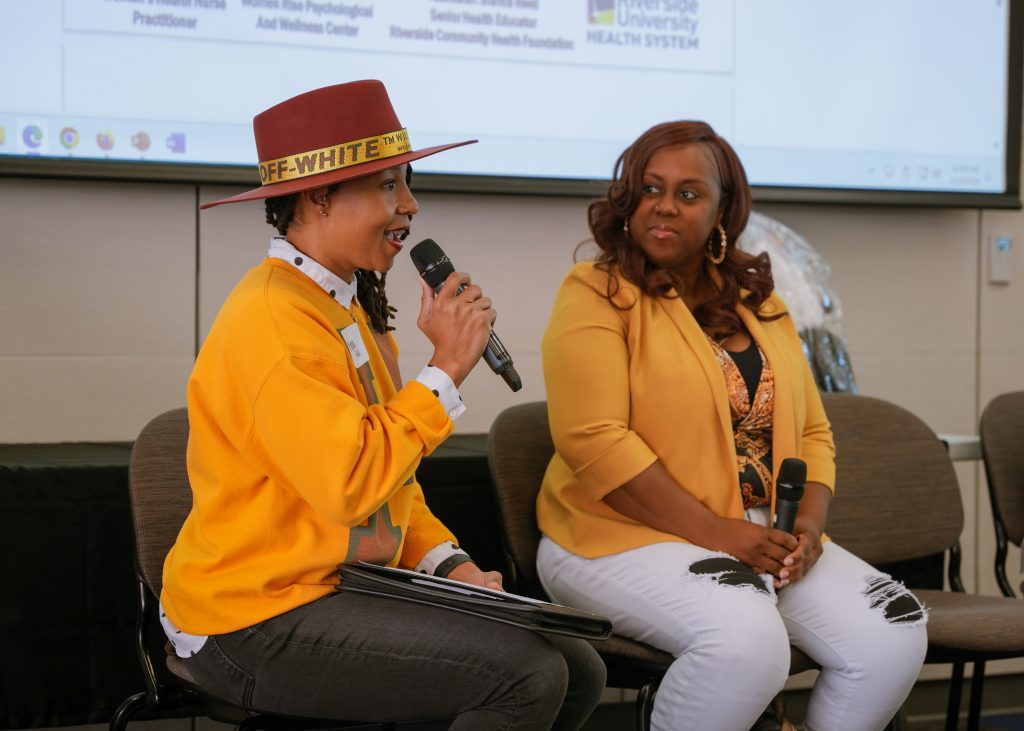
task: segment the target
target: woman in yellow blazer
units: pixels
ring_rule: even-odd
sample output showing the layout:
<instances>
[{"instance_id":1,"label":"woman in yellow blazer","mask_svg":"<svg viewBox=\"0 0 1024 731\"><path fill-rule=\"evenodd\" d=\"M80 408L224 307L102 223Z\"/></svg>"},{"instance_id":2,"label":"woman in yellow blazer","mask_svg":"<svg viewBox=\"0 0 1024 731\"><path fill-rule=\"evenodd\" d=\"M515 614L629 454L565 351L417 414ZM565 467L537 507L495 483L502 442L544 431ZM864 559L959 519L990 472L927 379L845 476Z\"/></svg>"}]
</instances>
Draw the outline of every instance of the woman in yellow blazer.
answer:
<instances>
[{"instance_id":1,"label":"woman in yellow blazer","mask_svg":"<svg viewBox=\"0 0 1024 731\"><path fill-rule=\"evenodd\" d=\"M750 191L742 165L729 144L703 122L677 122L655 126L621 155L606 197L590 206L589 225L600 251L595 261L575 264L560 289L542 345L550 421L556 449L539 497L538 518L544 534L537 561L542 581L555 600L609 615L619 632L677 656L660 687L651 721L654 729L704 728L719 731L779 728L781 723L764 709L787 680L791 642L823 665L807 713L807 731L879 730L895 714L916 679L926 648L924 609L908 590L826 539L824 528L835 476L831 430L793 322L774 293L768 255L751 256L734 248L750 212ZM806 489L792 534L771 527L777 472L785 457L806 462Z\"/></svg>"}]
</instances>

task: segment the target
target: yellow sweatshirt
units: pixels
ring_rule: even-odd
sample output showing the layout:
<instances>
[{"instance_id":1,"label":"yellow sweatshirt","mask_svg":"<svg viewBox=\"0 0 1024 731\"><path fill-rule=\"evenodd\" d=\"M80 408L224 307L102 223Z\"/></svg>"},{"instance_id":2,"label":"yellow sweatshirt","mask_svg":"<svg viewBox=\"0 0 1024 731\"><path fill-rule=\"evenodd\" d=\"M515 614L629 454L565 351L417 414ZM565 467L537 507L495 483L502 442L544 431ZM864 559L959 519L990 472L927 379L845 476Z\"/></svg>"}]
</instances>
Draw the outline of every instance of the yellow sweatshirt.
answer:
<instances>
[{"instance_id":1,"label":"yellow sweatshirt","mask_svg":"<svg viewBox=\"0 0 1024 731\"><path fill-rule=\"evenodd\" d=\"M269 258L246 275L228 297L202 347L188 385L189 440L187 462L194 504L165 563L162 604L173 624L190 634L220 634L249 626L326 595L337 585L336 564L359 560L411 568L435 545L456 539L429 510L413 474L420 461L452 432L452 422L438 399L416 380L396 390L382 354L357 301L347 311L309 278L283 261ZM379 403L367 398L357 368L340 333L356 321L372 374L362 371Z\"/></svg>"}]
</instances>

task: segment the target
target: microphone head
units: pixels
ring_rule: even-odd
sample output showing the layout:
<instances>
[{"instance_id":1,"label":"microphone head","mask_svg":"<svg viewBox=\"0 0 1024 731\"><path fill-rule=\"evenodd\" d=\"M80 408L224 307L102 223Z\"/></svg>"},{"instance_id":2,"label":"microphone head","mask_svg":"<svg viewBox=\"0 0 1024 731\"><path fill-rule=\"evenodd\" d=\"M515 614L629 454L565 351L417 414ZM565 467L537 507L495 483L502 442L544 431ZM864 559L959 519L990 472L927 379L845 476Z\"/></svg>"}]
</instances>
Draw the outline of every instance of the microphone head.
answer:
<instances>
[{"instance_id":1,"label":"microphone head","mask_svg":"<svg viewBox=\"0 0 1024 731\"><path fill-rule=\"evenodd\" d=\"M776 483L777 496L779 500L798 501L802 498L805 487L807 466L803 460L796 458L785 458L782 463Z\"/></svg>"},{"instance_id":2,"label":"microphone head","mask_svg":"<svg viewBox=\"0 0 1024 731\"><path fill-rule=\"evenodd\" d=\"M807 466L803 460L796 458L785 458L782 463L779 472L777 482L796 485L797 484L802 485L806 483Z\"/></svg>"},{"instance_id":3,"label":"microphone head","mask_svg":"<svg viewBox=\"0 0 1024 731\"><path fill-rule=\"evenodd\" d=\"M454 266L438 244L428 237L410 249L410 255L417 270L420 275L432 289L437 290L454 270Z\"/></svg>"}]
</instances>

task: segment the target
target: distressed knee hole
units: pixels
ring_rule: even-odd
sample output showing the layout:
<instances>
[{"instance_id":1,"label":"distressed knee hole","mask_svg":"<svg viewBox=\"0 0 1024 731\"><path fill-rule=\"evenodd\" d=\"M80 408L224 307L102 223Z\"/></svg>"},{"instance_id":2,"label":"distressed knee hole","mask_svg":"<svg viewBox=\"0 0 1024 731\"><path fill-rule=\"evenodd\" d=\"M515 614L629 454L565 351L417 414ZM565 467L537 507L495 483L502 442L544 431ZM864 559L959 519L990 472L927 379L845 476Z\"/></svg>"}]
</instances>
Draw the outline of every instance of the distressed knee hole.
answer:
<instances>
[{"instance_id":1,"label":"distressed knee hole","mask_svg":"<svg viewBox=\"0 0 1024 731\"><path fill-rule=\"evenodd\" d=\"M723 586L748 587L764 594L770 594L763 581L750 567L734 558L723 556L717 556L697 561L690 565L689 570L695 576L714 580Z\"/></svg>"},{"instance_id":2,"label":"distressed knee hole","mask_svg":"<svg viewBox=\"0 0 1024 731\"><path fill-rule=\"evenodd\" d=\"M927 615L926 609L914 595L901 583L885 575L868 577L864 594L868 598L871 608L882 612L887 622L894 624L920 625L925 622Z\"/></svg>"}]
</instances>

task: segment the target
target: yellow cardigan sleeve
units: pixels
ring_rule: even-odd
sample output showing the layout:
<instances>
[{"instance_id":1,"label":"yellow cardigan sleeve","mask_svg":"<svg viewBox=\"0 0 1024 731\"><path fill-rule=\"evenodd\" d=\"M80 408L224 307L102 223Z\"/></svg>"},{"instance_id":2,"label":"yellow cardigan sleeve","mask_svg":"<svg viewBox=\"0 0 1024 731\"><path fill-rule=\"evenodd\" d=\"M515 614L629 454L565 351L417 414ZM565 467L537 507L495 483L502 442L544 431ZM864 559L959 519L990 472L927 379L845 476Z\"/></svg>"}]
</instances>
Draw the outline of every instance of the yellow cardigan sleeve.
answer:
<instances>
[{"instance_id":1,"label":"yellow cardigan sleeve","mask_svg":"<svg viewBox=\"0 0 1024 731\"><path fill-rule=\"evenodd\" d=\"M800 455L807 465L807 481L824 484L834 492L835 486L835 448L830 424L822 402L815 378L803 350L803 343L790 315L786 316L772 324L785 330L786 340L794 353L791 361L798 364L799 371L792 373L794 388L802 390L800 397L803 402L802 429L799 435ZM778 312L787 309L778 294L772 294L772 300Z\"/></svg>"},{"instance_id":2,"label":"yellow cardigan sleeve","mask_svg":"<svg viewBox=\"0 0 1024 731\"><path fill-rule=\"evenodd\" d=\"M821 483L834 492L836 471L835 464L835 448L830 423L828 419L809 363L804 362L803 381L805 396L806 412L801 444L802 458L807 465L807 481Z\"/></svg>"},{"instance_id":3,"label":"yellow cardigan sleeve","mask_svg":"<svg viewBox=\"0 0 1024 731\"><path fill-rule=\"evenodd\" d=\"M591 499L599 500L654 463L658 458L641 437L629 428L630 399L629 374L630 363L625 315L613 307L601 288L606 275L586 265L577 265L569 275L558 293L542 344L543 366L547 390L550 425L556 450Z\"/></svg>"}]
</instances>

